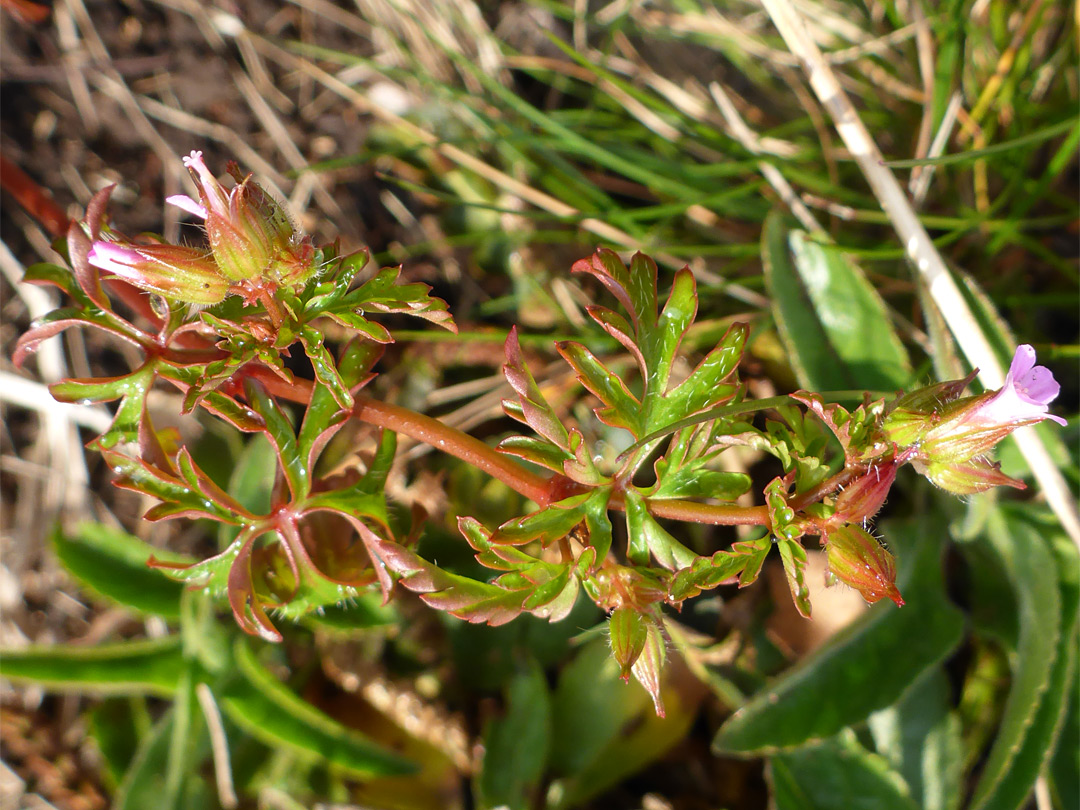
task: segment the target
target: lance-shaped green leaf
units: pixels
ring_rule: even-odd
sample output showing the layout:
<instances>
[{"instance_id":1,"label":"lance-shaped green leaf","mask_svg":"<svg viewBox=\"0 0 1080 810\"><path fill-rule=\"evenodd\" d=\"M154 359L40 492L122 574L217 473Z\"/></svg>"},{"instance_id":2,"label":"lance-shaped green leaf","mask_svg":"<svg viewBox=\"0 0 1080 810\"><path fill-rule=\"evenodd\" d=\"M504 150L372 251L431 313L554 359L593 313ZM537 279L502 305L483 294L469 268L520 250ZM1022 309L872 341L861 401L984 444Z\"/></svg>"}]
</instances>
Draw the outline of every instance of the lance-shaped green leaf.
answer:
<instances>
[{"instance_id":1,"label":"lance-shaped green leaf","mask_svg":"<svg viewBox=\"0 0 1080 810\"><path fill-rule=\"evenodd\" d=\"M91 300L80 287L72 271L65 267L51 263L35 263L26 268L22 280L25 283L54 286L64 292L78 304L80 309L91 306Z\"/></svg>"},{"instance_id":2,"label":"lance-shaped green leaf","mask_svg":"<svg viewBox=\"0 0 1080 810\"><path fill-rule=\"evenodd\" d=\"M706 497L731 502L749 490L751 484L750 477L744 474L708 469L721 451L721 447L714 445L715 426L703 425L681 429L674 437L666 454L657 460L654 465L657 482L649 495L650 499L687 498Z\"/></svg>"},{"instance_id":3,"label":"lance-shaped green leaf","mask_svg":"<svg viewBox=\"0 0 1080 810\"><path fill-rule=\"evenodd\" d=\"M279 405L259 383L249 377L244 380L245 394L251 406L262 418L266 425L266 434L276 449L280 465L287 481L294 500L303 499L310 490L311 481L306 461L301 455L293 427Z\"/></svg>"},{"instance_id":4,"label":"lance-shaped green leaf","mask_svg":"<svg viewBox=\"0 0 1080 810\"><path fill-rule=\"evenodd\" d=\"M136 537L102 524L88 522L80 524L69 534L57 527L51 539L58 558L68 572L90 591L141 613L158 615L171 619L178 618L182 585L169 579L161 572L146 566L151 555L163 553ZM170 554L175 562L183 562L182 558Z\"/></svg>"},{"instance_id":5,"label":"lance-shaped green leaf","mask_svg":"<svg viewBox=\"0 0 1080 810\"><path fill-rule=\"evenodd\" d=\"M639 490L635 487L629 487L625 490L624 497L626 509L626 523L629 543L628 558L637 565L648 565L650 554L663 567L673 571L689 566L698 556L678 541L657 522L648 511L647 503Z\"/></svg>"},{"instance_id":6,"label":"lance-shaped green leaf","mask_svg":"<svg viewBox=\"0 0 1080 810\"><path fill-rule=\"evenodd\" d=\"M369 777L411 773L416 769L415 765L357 732L346 728L310 704L305 702L273 676L257 659L247 643L239 638L234 648L237 678L229 682L220 697L221 709L231 720L253 736L273 748L284 747L309 760L328 763L352 774Z\"/></svg>"},{"instance_id":7,"label":"lance-shaped green leaf","mask_svg":"<svg viewBox=\"0 0 1080 810\"><path fill-rule=\"evenodd\" d=\"M1044 519L1044 525L1032 524L1027 503L1021 508L995 510L988 521L987 536L1007 571L1016 593L1020 630L1012 680L998 735L975 790L971 806L977 810L1012 810L1023 805L1053 751L1053 743L1065 719L1071 685L1075 685L1077 617L1080 588L1076 547L1063 536L1058 526Z\"/></svg>"},{"instance_id":8,"label":"lance-shaped green leaf","mask_svg":"<svg viewBox=\"0 0 1080 810\"><path fill-rule=\"evenodd\" d=\"M793 367L802 386L815 391L858 389L894 390L905 387L910 380L910 366L906 351L892 328L886 305L860 269L837 247L815 241L803 231L790 229L784 216L776 210L767 217L762 234L762 257L774 315Z\"/></svg>"},{"instance_id":9,"label":"lance-shaped green leaf","mask_svg":"<svg viewBox=\"0 0 1080 810\"><path fill-rule=\"evenodd\" d=\"M552 738L551 698L544 672L531 657L524 669L515 676L507 689L505 715L489 722L484 730L484 757L479 772L473 779L481 807L504 807L510 810L524 810L535 805L533 794L539 787L544 773Z\"/></svg>"},{"instance_id":10,"label":"lance-shaped green leaf","mask_svg":"<svg viewBox=\"0 0 1080 810\"><path fill-rule=\"evenodd\" d=\"M883 601L755 695L724 724L713 743L715 751L743 756L779 750L832 736L846 726L860 723L876 710L892 705L921 674L941 661L959 644L963 633L963 616L944 596L940 538L928 518L921 524L886 523L882 531L902 551L900 580L907 598L903 609Z\"/></svg>"},{"instance_id":11,"label":"lance-shaped green leaf","mask_svg":"<svg viewBox=\"0 0 1080 810\"><path fill-rule=\"evenodd\" d=\"M711 557L696 557L690 566L677 572L672 580L670 592L673 600L678 602L704 591L712 589L737 576L739 587L745 587L756 580L773 543L772 538L768 535L752 540L738 541L728 550L715 552Z\"/></svg>"},{"instance_id":12,"label":"lance-shaped green leaf","mask_svg":"<svg viewBox=\"0 0 1080 810\"><path fill-rule=\"evenodd\" d=\"M91 647L60 646L5 649L0 655L0 676L19 682L34 682L54 691L102 694L148 694L166 697L174 694L183 665L183 659L179 635L148 641L134 641Z\"/></svg>"},{"instance_id":13,"label":"lance-shaped green leaf","mask_svg":"<svg viewBox=\"0 0 1080 810\"><path fill-rule=\"evenodd\" d=\"M566 341L556 343L557 350L574 369L581 383L604 403L604 407L593 409L598 418L606 424L628 430L636 439L642 437L642 405L629 391L623 381L600 361L585 347L577 343Z\"/></svg>"}]
</instances>

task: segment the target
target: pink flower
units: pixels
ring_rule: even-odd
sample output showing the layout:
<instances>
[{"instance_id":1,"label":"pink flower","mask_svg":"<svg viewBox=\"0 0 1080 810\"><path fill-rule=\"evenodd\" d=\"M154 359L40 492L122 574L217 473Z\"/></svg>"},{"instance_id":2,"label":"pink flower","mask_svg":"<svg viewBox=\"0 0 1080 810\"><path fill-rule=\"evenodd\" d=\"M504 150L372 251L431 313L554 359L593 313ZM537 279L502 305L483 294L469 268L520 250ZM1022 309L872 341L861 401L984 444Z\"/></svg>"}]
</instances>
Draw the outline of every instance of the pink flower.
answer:
<instances>
[{"instance_id":1,"label":"pink flower","mask_svg":"<svg viewBox=\"0 0 1080 810\"><path fill-rule=\"evenodd\" d=\"M205 252L186 247L166 244L147 245L99 241L94 242L87 255L89 263L142 289L175 300L204 305L217 303L226 297L229 282L221 276L215 263Z\"/></svg>"},{"instance_id":2,"label":"pink flower","mask_svg":"<svg viewBox=\"0 0 1080 810\"><path fill-rule=\"evenodd\" d=\"M1048 406L1060 393L1060 385L1047 367L1035 365L1036 354L1032 346L1024 344L1017 347L1004 385L994 396L967 415L966 424L983 426L1024 423L1051 419L1064 426L1068 423L1061 417L1048 413Z\"/></svg>"}]
</instances>

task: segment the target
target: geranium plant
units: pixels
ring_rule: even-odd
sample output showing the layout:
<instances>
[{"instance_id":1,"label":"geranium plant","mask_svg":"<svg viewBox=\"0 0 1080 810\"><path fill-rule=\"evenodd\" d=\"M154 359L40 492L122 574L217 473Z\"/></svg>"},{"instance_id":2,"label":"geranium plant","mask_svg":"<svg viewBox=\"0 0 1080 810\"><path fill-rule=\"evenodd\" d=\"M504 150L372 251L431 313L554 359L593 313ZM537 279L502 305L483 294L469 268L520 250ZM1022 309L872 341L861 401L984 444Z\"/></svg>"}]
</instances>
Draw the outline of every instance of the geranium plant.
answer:
<instances>
[{"instance_id":1,"label":"geranium plant","mask_svg":"<svg viewBox=\"0 0 1080 810\"><path fill-rule=\"evenodd\" d=\"M433 607L473 623L504 624L526 612L555 622L566 617L582 594L607 612L611 652L624 678L634 675L664 714L661 674L670 647L664 618L688 599L727 583L753 584L770 552L779 554L798 613L812 614L805 572L808 545L825 547L829 580L855 588L869 603L886 599L903 606L893 557L871 526L902 466L909 464L941 488L964 496L1000 485L1023 488L987 456L1010 431L1045 420L1059 387L1028 346L1019 346L1003 389L962 398L970 377L863 402L849 410L816 391L753 401L738 376L749 327L736 322L688 372L677 375L682 341L699 308L694 275L687 267L662 282L652 259L639 253L627 263L605 248L575 263L571 271L591 277L609 294L613 306L589 306L587 315L630 356L629 372L574 340L555 345L591 402L598 423L625 434L624 450L614 460L597 452L590 424L569 420L550 404L527 364L515 329L505 339L505 376L516 396L503 402L505 413L529 429L493 447L427 416L364 395L393 332L377 320L384 313L408 314L454 330L446 305L421 284L401 284L399 267L369 272L366 251L343 256L337 245L316 246L254 180L231 165L232 187L222 185L197 151L186 159L200 196L168 200L204 223L207 247L174 246L154 237L129 238L109 228L106 211L110 189L100 192L57 247L65 263L33 265L26 280L60 287L70 301L23 334L14 357L19 364L45 339L73 326L99 329L138 348L142 362L121 377L68 379L51 387L60 401L119 402L111 427L91 443L115 472L115 484L158 500L145 519L204 519L232 527L219 553L200 562L149 561L177 580L226 595L240 628L269 641L281 640L280 624L378 587L388 601L399 584ZM481 565L495 573L488 581L451 572L416 553L424 516L406 524L395 518L385 490L398 433L428 444L494 476L535 504L530 512L493 527L464 515L458 529ZM185 411L200 409L239 432L266 436L276 457L276 479L267 508L254 511L202 470L175 433L154 427L145 400L155 384L182 390ZM353 419L382 429L377 451L363 475L343 476L319 463L335 435ZM735 447L750 447L775 457L778 469L751 506L735 503L753 489L749 475L724 469L719 458ZM728 548L701 552L677 537L671 527L675 521L760 527ZM311 363L312 378L301 378L284 362L298 346ZM835 441L808 441L808 419L820 419ZM350 335L331 346L322 327L333 321ZM285 403L300 411L294 424Z\"/></svg>"}]
</instances>

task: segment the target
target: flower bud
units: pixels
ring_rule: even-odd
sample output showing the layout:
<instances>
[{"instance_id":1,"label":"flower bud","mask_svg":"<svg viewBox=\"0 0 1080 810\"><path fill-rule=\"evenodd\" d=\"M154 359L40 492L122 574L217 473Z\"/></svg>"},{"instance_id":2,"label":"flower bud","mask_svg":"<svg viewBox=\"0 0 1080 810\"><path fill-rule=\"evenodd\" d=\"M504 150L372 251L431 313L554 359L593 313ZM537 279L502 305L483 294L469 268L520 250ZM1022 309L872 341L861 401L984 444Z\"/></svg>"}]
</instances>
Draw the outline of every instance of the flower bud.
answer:
<instances>
[{"instance_id":1,"label":"flower bud","mask_svg":"<svg viewBox=\"0 0 1080 810\"><path fill-rule=\"evenodd\" d=\"M609 634L613 657L619 663L621 676L625 681L629 678L632 666L638 659L646 643L649 620L636 609L622 607L613 611L609 620Z\"/></svg>"},{"instance_id":2,"label":"flower bud","mask_svg":"<svg viewBox=\"0 0 1080 810\"><path fill-rule=\"evenodd\" d=\"M646 637L644 646L632 667L633 675L652 697L656 713L660 718L666 715L660 690L661 672L666 661L666 648L664 636L658 623L654 620L649 620L646 629Z\"/></svg>"},{"instance_id":3,"label":"flower bud","mask_svg":"<svg viewBox=\"0 0 1080 810\"><path fill-rule=\"evenodd\" d=\"M187 247L164 244L138 245L131 243L106 242L101 240L94 242L86 257L89 263L122 279L139 288L173 300L206 305L217 303L225 297L229 286L228 281L221 275L215 262L203 252Z\"/></svg>"},{"instance_id":4,"label":"flower bud","mask_svg":"<svg viewBox=\"0 0 1080 810\"><path fill-rule=\"evenodd\" d=\"M937 486L956 495L967 495L982 492L996 486L1009 486L1019 489L1027 488L1025 484L1002 473L998 464L976 458L961 462L933 461L927 463L915 461L915 469Z\"/></svg>"},{"instance_id":5,"label":"flower bud","mask_svg":"<svg viewBox=\"0 0 1080 810\"><path fill-rule=\"evenodd\" d=\"M215 259L223 275L233 282L261 280L287 284L291 286L305 282L314 271L314 249L309 239L298 234L286 214L276 201L254 182L251 175L242 176L234 163L228 167L237 184L227 191L207 167L200 152L194 151L184 160L199 190L200 203L184 195L172 195L166 201L204 220L208 238Z\"/></svg>"},{"instance_id":6,"label":"flower bud","mask_svg":"<svg viewBox=\"0 0 1080 810\"><path fill-rule=\"evenodd\" d=\"M860 523L873 517L881 508L895 480L898 463L894 458L884 463L873 465L862 475L851 483L837 496L834 517L837 522L846 523Z\"/></svg>"},{"instance_id":7,"label":"flower bud","mask_svg":"<svg viewBox=\"0 0 1080 810\"><path fill-rule=\"evenodd\" d=\"M866 530L856 525L849 524L830 531L826 539L826 550L829 573L837 579L858 590L867 602L874 603L886 596L901 607L904 602L895 584L896 570L893 556Z\"/></svg>"}]
</instances>

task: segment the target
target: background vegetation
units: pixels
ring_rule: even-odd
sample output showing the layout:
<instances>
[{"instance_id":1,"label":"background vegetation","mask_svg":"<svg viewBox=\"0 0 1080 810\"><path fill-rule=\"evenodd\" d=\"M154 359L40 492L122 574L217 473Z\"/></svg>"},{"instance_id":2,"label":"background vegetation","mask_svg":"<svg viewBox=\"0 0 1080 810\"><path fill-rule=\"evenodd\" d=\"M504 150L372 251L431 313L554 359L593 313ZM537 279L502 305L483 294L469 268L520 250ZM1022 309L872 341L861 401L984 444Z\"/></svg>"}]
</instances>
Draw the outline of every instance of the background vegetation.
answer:
<instances>
[{"instance_id":1,"label":"background vegetation","mask_svg":"<svg viewBox=\"0 0 1080 810\"><path fill-rule=\"evenodd\" d=\"M147 554L202 552L219 542L204 526L140 523L148 502L109 486L110 470L80 445L109 421L102 409L54 404L43 385L69 375L120 374L128 368L123 346L71 333L17 374L6 358L31 319L56 306L46 291L19 283L24 265L51 259L49 224L5 196L0 227L4 297L2 523L3 760L27 790L66 808L217 807L300 808L323 802L372 807L821 808L1080 807L1076 670L1076 548L1037 491L948 499L911 474L900 480L879 526L899 558L906 607L865 606L853 591L814 592L815 619L795 616L777 559L752 589L726 587L675 615L663 721L637 684L622 686L610 661L600 613L584 603L557 625L525 617L501 628L475 627L434 612L404 592L384 608L375 594L290 628L281 646L241 638L224 606L143 568ZM685 262L697 275L701 314L686 348L707 351L736 319L752 324L741 375L757 398L795 390L883 389L963 376L969 368L881 206L765 10L753 2L381 2L58 2L50 7L9 0L1 33L2 154L75 216L98 188L118 182L111 213L120 230L198 239L161 200L186 189L180 155L201 148L215 164L233 157L265 184L319 240L366 247L448 301L461 332L399 331L375 384L379 397L426 412L493 443L512 429L503 416L502 340L516 323L540 385L565 416L589 423L591 405L551 347L564 336L615 353L582 312L600 293L567 270L598 245L650 251L661 264L661 288ZM1068 429L1038 430L1074 499L1078 483L1077 60L1074 6L1041 0L799 2L794 4L910 198L1003 363L1017 342L1031 343L1064 387L1054 410L1071 417ZM461 573L479 573L455 526L458 513L497 523L522 512L522 498L480 473L402 440L388 490L398 503L427 509L423 555ZM177 425L210 473L258 497L268 487L266 445L239 443L192 418ZM697 549L725 548L735 531L693 527L680 538ZM775 463L747 454L738 465L762 484L776 474ZM1006 473L1033 481L1023 456L1010 444L1001 454ZM155 419L179 409L165 390L154 392ZM903 342L898 362L882 364L891 331ZM871 287L884 299L888 320L864 300ZM373 436L357 433L355 455L371 454ZM212 693L205 672L236 676Z\"/></svg>"}]
</instances>

